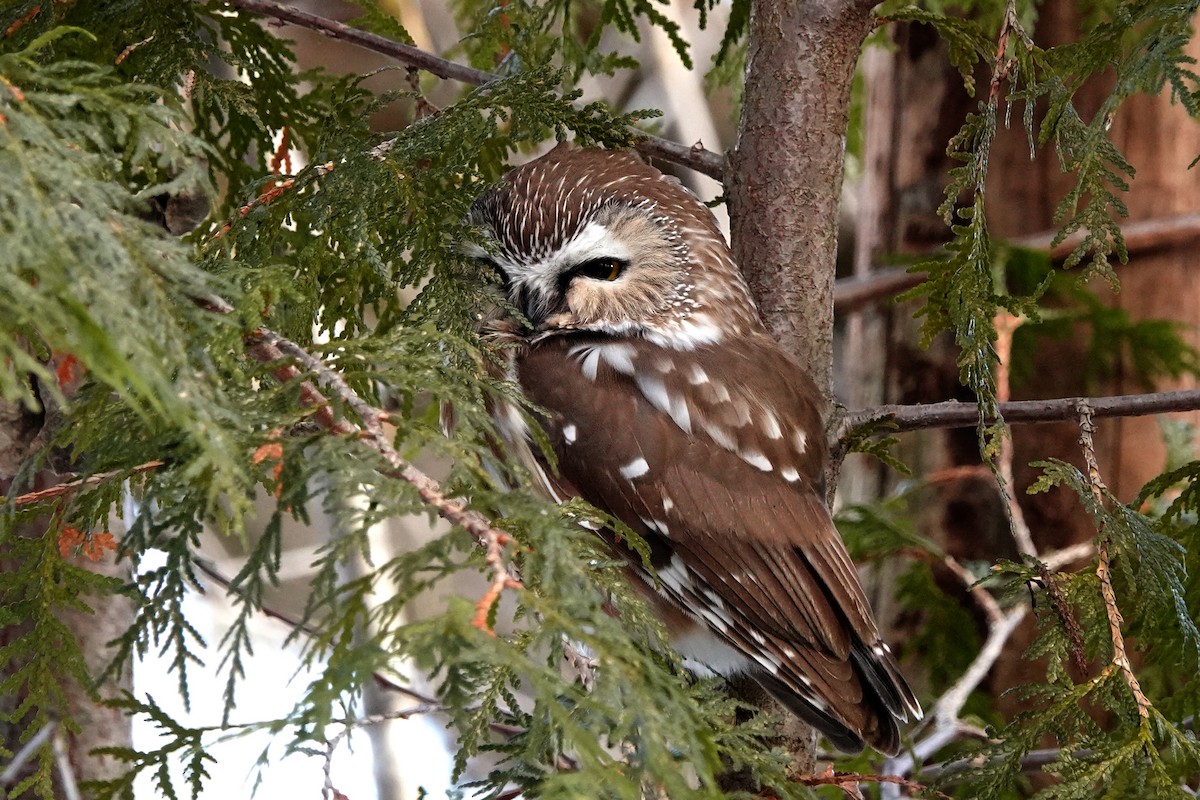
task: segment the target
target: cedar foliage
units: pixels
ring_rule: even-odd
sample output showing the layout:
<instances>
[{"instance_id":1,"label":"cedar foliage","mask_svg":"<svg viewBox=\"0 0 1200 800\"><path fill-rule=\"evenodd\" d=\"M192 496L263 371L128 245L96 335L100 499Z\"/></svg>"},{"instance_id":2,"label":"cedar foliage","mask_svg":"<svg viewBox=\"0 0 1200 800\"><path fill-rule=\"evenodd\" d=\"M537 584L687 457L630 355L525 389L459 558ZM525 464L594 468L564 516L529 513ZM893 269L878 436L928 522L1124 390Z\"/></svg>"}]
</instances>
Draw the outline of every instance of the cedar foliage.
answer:
<instances>
[{"instance_id":1,"label":"cedar foliage","mask_svg":"<svg viewBox=\"0 0 1200 800\"><path fill-rule=\"evenodd\" d=\"M123 778L88 786L94 797L129 797L136 774L149 771L163 797L195 797L214 768L205 744L228 729L181 727L148 696L112 696L104 682L153 647L169 652L184 697L193 670L220 667L227 673L227 713L253 645L246 626L279 572L282 520L321 506L339 524L319 557L306 613L305 659L320 672L284 718L263 723L296 752L319 750L360 711L359 690L399 654L433 675L458 740L457 770L480 751L499 753L499 765L472 790L492 798L515 786L531 797L717 797L721 769L749 769L780 798L814 793L785 775L786 755L764 746L771 725L760 718L734 725L735 705L710 683L692 681L662 645L662 630L623 584L620 571L577 521L597 513L579 504L552 507L528 492L503 492L489 475L487 395L513 395L513 386L487 378L473 322L488 303L487 276L457 253L467 205L521 151L552 137L623 148L635 141L629 127L652 115L579 104L572 85L583 75L630 67L630 57L597 49L606 26L636 37L639 20L665 27L684 60L689 46L652 2L461 2L465 38L454 56L497 72L497 79L392 135L372 133L367 119L381 104L419 90L375 98L356 79L294 73L288 44L220 1L143 0L40 4L29 0L0 10L0 399L36 409L49 402L65 407L69 420L13 481L10 499L54 453L66 453L78 475L105 478L48 501L4 507L0 545L12 569L0 574L0 625L27 623L30 633L0 648L0 693L24 698L5 719L32 735L53 717L72 725L63 699L69 685L83 686L129 715L144 715L167 735L157 751L111 750L129 769ZM1141 718L1119 674L1107 668L1112 648L1094 572L1056 576L1058 595L1081 624L1089 675L1081 680L1064 667L1076 647L1058 607L1038 606L1042 635L1032 653L1050 658L1044 684L1024 688L1042 707L1008 722L991 716L985 699L971 706L997 734L967 778L951 773L942 790L982 799L1021 796L1020 758L1051 736L1062 750L1047 770L1060 779L1038 797L1181 797L1200 769L1200 747L1183 720L1200 705L1199 461L1186 461L1147 486L1137 504L1094 494L1086 476L1062 463L1047 463L1040 490L1060 485L1078 493L1116 557L1118 598L1122 597L1154 706ZM940 3L880 11L890 19L935 25L970 85L978 64L990 65L999 29L1008 30L1009 94L989 94L949 146L958 160L943 212L956 233L946 258L924 264L925 336L951 332L960 346L962 376L986 412L995 405L993 318L1000 307L1036 318L1052 272L1023 294L1009 294L1006 262L988 237L985 214L987 155L1004 103L1023 102L1032 143L1054 147L1078 183L1058 209L1063 231L1091 231L1070 261L1114 280L1109 258L1125 258L1117 222L1131 169L1105 136L1104 120L1132 91L1165 91L1195 112L1197 80L1181 50L1196 3L1097 4L1102 19L1078 44L1044 52L1023 35L1017 17L948 14ZM406 601L451 573L487 569L478 544L461 528L344 582L338 566L367 549L367 530L377 519L432 511L367 442L321 429L293 381L248 355L245 337L263 325L324 359L367 402L390 409L399 453L435 452L454 465L443 486L508 531L523 583L511 633L494 637L473 624L473 598L455 599L439 617L409 623L401 614ZM195 583L199 533L205 525L244 537L253 497L266 493L277 506L232 586L241 612L221 643L221 665L198 663L198 635L179 610ZM137 622L116 641L109 671L91 676L55 612L114 591L134 598ZM64 561L59 546L69 530L97 538L126 490L140 503L119 551L137 568L153 550L166 558L123 587ZM932 656L931 689L943 690L963 666L939 654L968 625L917 560L901 583L902 601L930 611L926 631L907 647L913 661ZM936 549L916 533L902 497L886 506L851 510L841 522L854 549L865 558ZM147 210L158 197L201 194L214 204L208 223L182 241L151 220ZM1086 76L1111 66L1121 78L1103 113L1082 121L1070 101ZM601 662L592 688L562 676L564 642L580 643ZM1013 603L1044 576L1035 563L997 565L990 580L1011 587ZM50 364L55 354L70 354L87 370L84 388L67 399ZM743 49L749 2L737 1L718 57L735 61ZM11 796L53 794L49 748ZM308 165L287 176L275 155L281 130ZM400 40L408 34L368 3L362 25ZM1195 369L1195 354L1176 345L1151 371ZM441 434L436 409L447 402L457 410L455 436ZM1155 346L1178 342L1170 330L1141 332ZM358 423L355 409L330 396L333 414ZM1133 330L1096 312L1097 329ZM167 763L183 763L185 783L172 784ZM870 772L881 766L865 755L846 764ZM45 533L22 536L18 526L37 519ZM496 721L520 733L498 738L488 726ZM344 502L369 487L366 508ZM1032 108L1039 98L1051 110L1035 121ZM391 599L369 610L369 591ZM604 611L615 596L621 619Z\"/></svg>"}]
</instances>

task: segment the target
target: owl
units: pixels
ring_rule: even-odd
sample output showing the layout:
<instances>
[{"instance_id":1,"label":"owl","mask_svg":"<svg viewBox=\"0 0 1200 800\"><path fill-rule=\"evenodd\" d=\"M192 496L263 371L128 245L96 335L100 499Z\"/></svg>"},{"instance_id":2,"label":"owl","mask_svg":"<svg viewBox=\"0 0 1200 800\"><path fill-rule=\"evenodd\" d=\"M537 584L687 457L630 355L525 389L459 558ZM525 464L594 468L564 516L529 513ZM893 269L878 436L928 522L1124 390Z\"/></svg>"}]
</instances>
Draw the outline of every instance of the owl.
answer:
<instances>
[{"instance_id":1,"label":"owl","mask_svg":"<svg viewBox=\"0 0 1200 800\"><path fill-rule=\"evenodd\" d=\"M624 557L669 629L672 644L694 671L727 676L745 673L844 752L858 752L865 744L890 755L899 751L899 722L920 716L920 707L879 633L853 565L823 502L823 472L827 458L819 392L809 377L769 336L712 214L688 190L630 153L563 146L516 169L474 202L469 217L487 240L466 249L499 272L509 303L524 317L493 326L493 334L512 343L511 376L537 408L557 462L543 463L522 415L504 404L493 408L501 434L559 503L577 495L624 522L649 544L649 565L608 530L597 531Z\"/></svg>"}]
</instances>

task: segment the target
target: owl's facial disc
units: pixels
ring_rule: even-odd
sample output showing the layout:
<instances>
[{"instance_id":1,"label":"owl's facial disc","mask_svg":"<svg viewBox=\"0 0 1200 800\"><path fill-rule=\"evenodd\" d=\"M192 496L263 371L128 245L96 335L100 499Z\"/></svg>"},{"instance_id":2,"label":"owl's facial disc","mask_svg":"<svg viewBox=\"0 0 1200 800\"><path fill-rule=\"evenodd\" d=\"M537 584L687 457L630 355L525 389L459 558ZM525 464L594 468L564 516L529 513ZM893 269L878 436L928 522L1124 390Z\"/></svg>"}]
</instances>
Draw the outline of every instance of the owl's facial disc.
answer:
<instances>
[{"instance_id":1,"label":"owl's facial disc","mask_svg":"<svg viewBox=\"0 0 1200 800\"><path fill-rule=\"evenodd\" d=\"M624 205L603 206L557 249L539 258L522 259L520 254L502 252L490 259L506 275L509 299L521 310L536 330L568 329L591 330L609 333L630 332L669 309L674 292L685 271L686 248L678 245L678 237L646 213L646 209Z\"/></svg>"}]
</instances>

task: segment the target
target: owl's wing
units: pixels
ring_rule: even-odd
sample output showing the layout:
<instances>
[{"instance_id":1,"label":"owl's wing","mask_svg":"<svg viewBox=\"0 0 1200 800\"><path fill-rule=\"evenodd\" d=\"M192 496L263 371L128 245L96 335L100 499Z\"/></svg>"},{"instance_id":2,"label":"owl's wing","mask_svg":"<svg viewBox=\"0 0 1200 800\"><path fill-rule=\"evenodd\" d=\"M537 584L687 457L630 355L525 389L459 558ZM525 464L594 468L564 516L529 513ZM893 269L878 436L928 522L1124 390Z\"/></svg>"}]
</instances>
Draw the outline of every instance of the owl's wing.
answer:
<instances>
[{"instance_id":1,"label":"owl's wing","mask_svg":"<svg viewBox=\"0 0 1200 800\"><path fill-rule=\"evenodd\" d=\"M650 543L660 592L757 665L756 676L775 695L847 750L861 749L863 738L881 751L894 752L899 744L895 719L921 713L890 652L882 642L854 568L818 492L825 442L810 383L800 370L769 342L751 343L741 349L667 351L643 341L589 341L561 337L537 343L520 359L520 382L534 402L552 412L546 426L558 458L559 492L564 485L641 533ZM633 569L646 570L634 556Z\"/></svg>"}]
</instances>

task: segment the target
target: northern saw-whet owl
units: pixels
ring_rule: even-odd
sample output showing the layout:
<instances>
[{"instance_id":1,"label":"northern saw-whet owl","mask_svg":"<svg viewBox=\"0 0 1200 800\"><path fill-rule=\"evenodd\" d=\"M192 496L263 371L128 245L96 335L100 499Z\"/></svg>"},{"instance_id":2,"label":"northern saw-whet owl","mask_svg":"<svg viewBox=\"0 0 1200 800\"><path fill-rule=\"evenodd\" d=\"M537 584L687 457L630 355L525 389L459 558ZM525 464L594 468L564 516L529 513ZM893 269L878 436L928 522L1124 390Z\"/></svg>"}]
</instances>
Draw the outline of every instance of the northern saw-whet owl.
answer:
<instances>
[{"instance_id":1,"label":"northern saw-whet owl","mask_svg":"<svg viewBox=\"0 0 1200 800\"><path fill-rule=\"evenodd\" d=\"M610 531L599 531L638 576L688 666L727 676L744 672L843 751L856 752L866 744L889 755L900 749L898 722L922 713L888 646L882 641L852 562L822 500L823 472L827 458L818 391L809 377L769 336L712 214L690 192L631 153L562 146L512 171L472 205L470 218L490 241L466 249L500 271L509 301L526 319L496 326L493 333L513 343L511 370L522 391L547 414L542 422L557 460L556 469L541 461L516 408L494 407L500 433L558 502L578 495L640 533L650 547L652 571Z\"/></svg>"}]
</instances>

